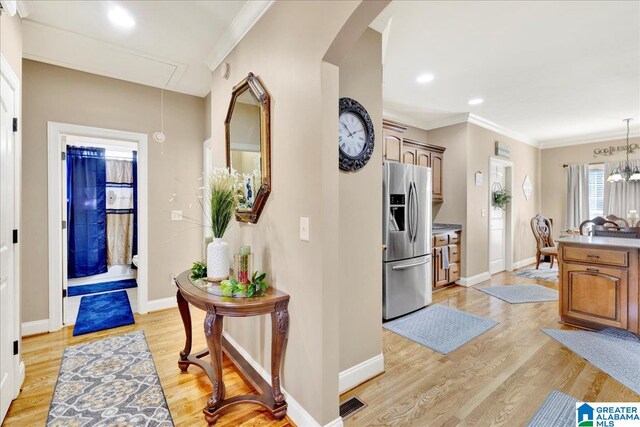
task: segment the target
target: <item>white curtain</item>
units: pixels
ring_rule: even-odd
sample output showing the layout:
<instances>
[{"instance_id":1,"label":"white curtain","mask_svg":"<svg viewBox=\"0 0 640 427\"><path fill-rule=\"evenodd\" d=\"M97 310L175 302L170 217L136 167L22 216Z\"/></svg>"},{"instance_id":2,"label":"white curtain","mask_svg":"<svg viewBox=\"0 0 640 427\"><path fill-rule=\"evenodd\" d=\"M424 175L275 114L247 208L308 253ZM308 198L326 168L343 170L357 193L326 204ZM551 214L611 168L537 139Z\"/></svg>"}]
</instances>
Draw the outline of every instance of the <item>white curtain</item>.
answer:
<instances>
[{"instance_id":1,"label":"white curtain","mask_svg":"<svg viewBox=\"0 0 640 427\"><path fill-rule=\"evenodd\" d=\"M106 159L106 169L107 181L106 185L107 197L107 262L108 266L117 265L126 265L131 264L132 258L133 228L133 165L131 161L124 160Z\"/></svg>"},{"instance_id":2,"label":"white curtain","mask_svg":"<svg viewBox=\"0 0 640 427\"><path fill-rule=\"evenodd\" d=\"M604 201L603 206L605 215L615 215L622 218L627 219L629 210L635 210L640 211L640 182L626 182L624 181L613 183L606 182L606 178L619 167L622 172L626 162L619 162L607 162L604 166L604 175L605 179L604 188ZM631 169L640 168L640 160L630 160L629 165Z\"/></svg>"},{"instance_id":3,"label":"white curtain","mask_svg":"<svg viewBox=\"0 0 640 427\"><path fill-rule=\"evenodd\" d=\"M588 171L588 164L570 165L566 168L567 172L567 208L565 224L567 229L577 229L583 221L588 219L589 211Z\"/></svg>"}]
</instances>

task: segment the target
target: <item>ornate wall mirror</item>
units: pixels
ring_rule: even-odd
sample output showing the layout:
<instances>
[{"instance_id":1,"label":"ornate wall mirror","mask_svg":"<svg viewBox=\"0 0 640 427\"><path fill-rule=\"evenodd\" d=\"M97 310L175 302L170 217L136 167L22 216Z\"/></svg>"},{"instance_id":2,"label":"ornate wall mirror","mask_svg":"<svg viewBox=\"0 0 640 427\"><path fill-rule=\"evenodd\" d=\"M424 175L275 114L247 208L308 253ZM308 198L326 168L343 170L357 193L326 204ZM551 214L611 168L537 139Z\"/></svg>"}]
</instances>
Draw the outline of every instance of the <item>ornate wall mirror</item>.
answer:
<instances>
[{"instance_id":1,"label":"ornate wall mirror","mask_svg":"<svg viewBox=\"0 0 640 427\"><path fill-rule=\"evenodd\" d=\"M247 78L234 87L225 123L227 158L227 166L239 174L243 182L238 209L236 211L236 220L243 222L257 223L271 190L270 169L270 96L260 79L250 72Z\"/></svg>"}]
</instances>

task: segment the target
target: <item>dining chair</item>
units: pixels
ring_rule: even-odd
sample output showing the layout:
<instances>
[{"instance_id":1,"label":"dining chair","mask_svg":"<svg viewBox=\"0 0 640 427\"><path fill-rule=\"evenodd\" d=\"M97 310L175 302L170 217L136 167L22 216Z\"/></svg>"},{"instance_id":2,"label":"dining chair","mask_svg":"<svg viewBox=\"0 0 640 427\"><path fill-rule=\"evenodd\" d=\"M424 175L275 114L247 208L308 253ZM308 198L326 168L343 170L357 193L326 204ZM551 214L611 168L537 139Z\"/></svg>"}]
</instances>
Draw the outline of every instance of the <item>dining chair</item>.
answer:
<instances>
[{"instance_id":1,"label":"dining chair","mask_svg":"<svg viewBox=\"0 0 640 427\"><path fill-rule=\"evenodd\" d=\"M538 269L541 261L541 257L546 256L550 256L550 268L553 268L554 264L554 260L558 258L558 250L552 238L552 225L550 220L537 213L531 220L530 223L533 234L536 241L536 269Z\"/></svg>"},{"instance_id":2,"label":"dining chair","mask_svg":"<svg viewBox=\"0 0 640 427\"><path fill-rule=\"evenodd\" d=\"M592 219L586 220L581 223L579 227L580 235L591 235L593 228L597 226L602 226L607 228L612 227L620 227L617 223L599 216Z\"/></svg>"},{"instance_id":3,"label":"dining chair","mask_svg":"<svg viewBox=\"0 0 640 427\"><path fill-rule=\"evenodd\" d=\"M605 216L606 221L611 221L622 227L629 227L629 222L625 219L612 214Z\"/></svg>"},{"instance_id":4,"label":"dining chair","mask_svg":"<svg viewBox=\"0 0 640 427\"><path fill-rule=\"evenodd\" d=\"M638 231L622 229L620 230L609 229L603 228L604 229L595 228L592 235L595 237L608 237L623 238L627 238L638 239Z\"/></svg>"}]
</instances>

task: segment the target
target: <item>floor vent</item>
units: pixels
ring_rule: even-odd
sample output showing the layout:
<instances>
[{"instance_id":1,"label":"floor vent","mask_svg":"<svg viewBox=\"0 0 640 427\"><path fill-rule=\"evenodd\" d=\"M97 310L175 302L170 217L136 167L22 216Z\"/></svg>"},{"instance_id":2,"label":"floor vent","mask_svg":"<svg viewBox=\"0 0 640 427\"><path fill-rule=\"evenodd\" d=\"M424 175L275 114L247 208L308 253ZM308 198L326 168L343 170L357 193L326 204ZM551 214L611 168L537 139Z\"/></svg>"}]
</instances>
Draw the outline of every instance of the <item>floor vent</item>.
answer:
<instances>
[{"instance_id":1,"label":"floor vent","mask_svg":"<svg viewBox=\"0 0 640 427\"><path fill-rule=\"evenodd\" d=\"M357 397L353 397L340 404L340 410L339 408L340 417L344 420L356 413L367 406L366 404Z\"/></svg>"}]
</instances>

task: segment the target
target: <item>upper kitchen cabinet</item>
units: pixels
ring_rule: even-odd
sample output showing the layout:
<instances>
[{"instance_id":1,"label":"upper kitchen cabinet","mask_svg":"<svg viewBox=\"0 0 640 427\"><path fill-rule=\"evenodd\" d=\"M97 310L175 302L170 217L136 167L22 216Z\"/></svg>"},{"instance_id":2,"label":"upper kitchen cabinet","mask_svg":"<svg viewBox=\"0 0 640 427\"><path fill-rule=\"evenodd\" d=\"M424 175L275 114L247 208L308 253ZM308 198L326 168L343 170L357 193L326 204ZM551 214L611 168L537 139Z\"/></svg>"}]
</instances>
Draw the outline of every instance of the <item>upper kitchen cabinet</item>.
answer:
<instances>
[{"instance_id":1,"label":"upper kitchen cabinet","mask_svg":"<svg viewBox=\"0 0 640 427\"><path fill-rule=\"evenodd\" d=\"M400 124L385 119L383 122L383 155L385 160L394 161L432 168L433 184L432 192L433 194L433 202L443 202L443 155L445 148L406 138L403 135L407 128Z\"/></svg>"}]
</instances>

